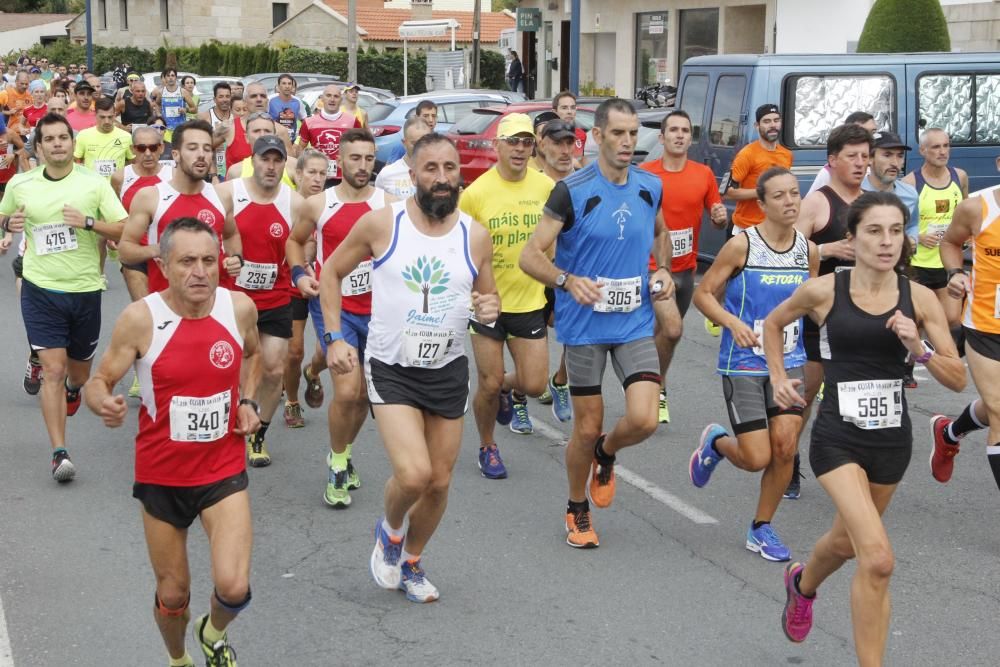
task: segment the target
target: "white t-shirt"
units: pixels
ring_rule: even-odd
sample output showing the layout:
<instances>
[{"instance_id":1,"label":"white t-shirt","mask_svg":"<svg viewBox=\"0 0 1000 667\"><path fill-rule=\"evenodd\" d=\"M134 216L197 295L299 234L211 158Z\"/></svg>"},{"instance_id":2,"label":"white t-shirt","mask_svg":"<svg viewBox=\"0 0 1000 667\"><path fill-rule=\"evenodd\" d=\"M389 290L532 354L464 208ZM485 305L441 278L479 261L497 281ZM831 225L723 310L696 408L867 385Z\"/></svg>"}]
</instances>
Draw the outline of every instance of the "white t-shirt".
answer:
<instances>
[{"instance_id":1,"label":"white t-shirt","mask_svg":"<svg viewBox=\"0 0 1000 667\"><path fill-rule=\"evenodd\" d=\"M829 164L822 167L817 174L807 194L811 194L823 187L830 184L831 180Z\"/></svg>"},{"instance_id":2,"label":"white t-shirt","mask_svg":"<svg viewBox=\"0 0 1000 667\"><path fill-rule=\"evenodd\" d=\"M410 168L404 159L402 158L385 166L379 173L376 179L375 185L395 197L402 199L413 195L416 191L409 174Z\"/></svg>"}]
</instances>

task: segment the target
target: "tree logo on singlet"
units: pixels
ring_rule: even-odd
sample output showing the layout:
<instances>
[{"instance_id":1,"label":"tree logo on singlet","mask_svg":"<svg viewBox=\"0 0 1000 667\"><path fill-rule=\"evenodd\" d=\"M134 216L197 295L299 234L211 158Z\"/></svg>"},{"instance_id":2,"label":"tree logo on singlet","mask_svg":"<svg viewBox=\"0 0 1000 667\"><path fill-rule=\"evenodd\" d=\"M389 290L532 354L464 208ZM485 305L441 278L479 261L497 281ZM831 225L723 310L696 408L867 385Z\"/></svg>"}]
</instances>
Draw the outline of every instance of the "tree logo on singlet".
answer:
<instances>
[{"instance_id":1,"label":"tree logo on singlet","mask_svg":"<svg viewBox=\"0 0 1000 667\"><path fill-rule=\"evenodd\" d=\"M429 295L436 295L441 294L448 290L447 284L450 280L450 273L444 270L444 263L434 256L429 260L424 256L420 256L413 265L405 267L402 273L405 285L413 292L423 296L422 312L426 314L429 312Z\"/></svg>"},{"instance_id":2,"label":"tree logo on singlet","mask_svg":"<svg viewBox=\"0 0 1000 667\"><path fill-rule=\"evenodd\" d=\"M216 221L216 217L214 213L208 209L201 209L196 216L198 220L210 226L214 225Z\"/></svg>"},{"instance_id":3,"label":"tree logo on singlet","mask_svg":"<svg viewBox=\"0 0 1000 667\"><path fill-rule=\"evenodd\" d=\"M283 228L281 224L277 222L273 222L269 227L269 231L272 236L276 238L281 238L283 232Z\"/></svg>"},{"instance_id":4,"label":"tree logo on singlet","mask_svg":"<svg viewBox=\"0 0 1000 667\"><path fill-rule=\"evenodd\" d=\"M611 214L619 227L619 236L617 240L625 240L623 235L626 222L632 215L630 210L626 202L624 202Z\"/></svg>"},{"instance_id":5,"label":"tree logo on singlet","mask_svg":"<svg viewBox=\"0 0 1000 667\"><path fill-rule=\"evenodd\" d=\"M215 343L211 348L209 354L210 362L216 367L220 369L225 369L230 367L233 363L235 359L235 354L233 349L229 342L221 340Z\"/></svg>"}]
</instances>

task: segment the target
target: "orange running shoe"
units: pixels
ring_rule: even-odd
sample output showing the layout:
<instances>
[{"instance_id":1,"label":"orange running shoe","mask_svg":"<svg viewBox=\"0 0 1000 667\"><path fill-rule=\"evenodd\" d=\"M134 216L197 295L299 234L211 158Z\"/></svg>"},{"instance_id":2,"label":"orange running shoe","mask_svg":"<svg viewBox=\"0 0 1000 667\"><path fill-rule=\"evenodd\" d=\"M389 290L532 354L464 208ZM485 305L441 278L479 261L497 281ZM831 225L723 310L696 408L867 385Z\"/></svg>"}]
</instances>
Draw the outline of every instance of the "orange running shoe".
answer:
<instances>
[{"instance_id":1,"label":"orange running shoe","mask_svg":"<svg viewBox=\"0 0 1000 667\"><path fill-rule=\"evenodd\" d=\"M595 548L599 546L598 536L592 526L590 512L588 511L576 513L567 511L565 524L567 532L566 542L571 547L584 549Z\"/></svg>"},{"instance_id":2,"label":"orange running shoe","mask_svg":"<svg viewBox=\"0 0 1000 667\"><path fill-rule=\"evenodd\" d=\"M606 508L611 505L615 495L616 485L614 470L614 458L612 457L610 463L601 464L595 456L591 470L589 489L590 499L597 508ZM607 434L602 434L598 440L598 444L603 443Z\"/></svg>"}]
</instances>

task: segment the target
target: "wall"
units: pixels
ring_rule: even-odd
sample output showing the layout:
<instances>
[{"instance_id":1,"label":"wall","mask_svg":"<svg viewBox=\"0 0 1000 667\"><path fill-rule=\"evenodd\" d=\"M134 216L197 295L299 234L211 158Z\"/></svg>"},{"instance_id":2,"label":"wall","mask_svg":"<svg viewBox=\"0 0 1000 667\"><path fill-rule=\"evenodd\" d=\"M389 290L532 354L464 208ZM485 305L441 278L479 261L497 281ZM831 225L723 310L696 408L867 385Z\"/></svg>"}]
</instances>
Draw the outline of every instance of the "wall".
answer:
<instances>
[{"instance_id":1,"label":"wall","mask_svg":"<svg viewBox=\"0 0 1000 667\"><path fill-rule=\"evenodd\" d=\"M874 0L838 0L834 4L829 0L777 0L776 21L776 53L847 53L849 42L856 43L861 33ZM836 5L836 11L831 11L831 3Z\"/></svg>"},{"instance_id":2,"label":"wall","mask_svg":"<svg viewBox=\"0 0 1000 667\"><path fill-rule=\"evenodd\" d=\"M283 41L302 48L318 50L336 50L341 47L346 48L347 44L347 26L319 7L311 6L298 16L275 29L270 36L272 44ZM358 43L359 47L367 45L359 34Z\"/></svg>"},{"instance_id":3,"label":"wall","mask_svg":"<svg viewBox=\"0 0 1000 667\"><path fill-rule=\"evenodd\" d=\"M0 33L0 42L3 46L1 50L5 53L13 51L26 50L39 43L41 37L64 37L66 33L66 27L67 21L58 21Z\"/></svg>"},{"instance_id":4,"label":"wall","mask_svg":"<svg viewBox=\"0 0 1000 667\"><path fill-rule=\"evenodd\" d=\"M724 7L720 12L720 19L722 35L719 44L720 52L729 53L763 53L766 48L766 5L761 4L756 6L734 7Z\"/></svg>"},{"instance_id":5,"label":"wall","mask_svg":"<svg viewBox=\"0 0 1000 667\"><path fill-rule=\"evenodd\" d=\"M1000 3L987 1L983 2L970 2L966 1L960 4L954 1L948 4L942 3L949 30L953 50L969 52L980 51L1000 51Z\"/></svg>"}]
</instances>

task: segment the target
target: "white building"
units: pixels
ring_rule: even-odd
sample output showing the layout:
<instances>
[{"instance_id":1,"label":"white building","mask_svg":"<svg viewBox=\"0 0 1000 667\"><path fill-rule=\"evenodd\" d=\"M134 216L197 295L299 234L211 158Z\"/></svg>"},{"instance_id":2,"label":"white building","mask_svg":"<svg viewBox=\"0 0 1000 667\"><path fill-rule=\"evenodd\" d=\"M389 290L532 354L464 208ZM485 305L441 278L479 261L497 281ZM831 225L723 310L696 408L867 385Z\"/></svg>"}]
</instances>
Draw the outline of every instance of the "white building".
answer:
<instances>
[{"instance_id":1,"label":"white building","mask_svg":"<svg viewBox=\"0 0 1000 667\"><path fill-rule=\"evenodd\" d=\"M76 16L72 14L48 14L8 13L0 12L0 54L12 53L28 49L39 44L45 44L67 36L67 24Z\"/></svg>"}]
</instances>

